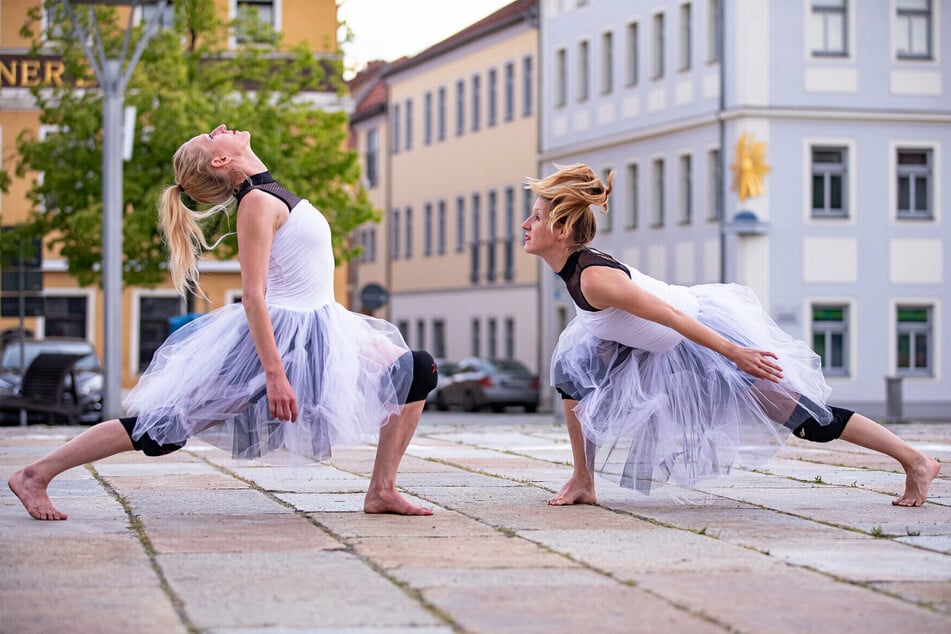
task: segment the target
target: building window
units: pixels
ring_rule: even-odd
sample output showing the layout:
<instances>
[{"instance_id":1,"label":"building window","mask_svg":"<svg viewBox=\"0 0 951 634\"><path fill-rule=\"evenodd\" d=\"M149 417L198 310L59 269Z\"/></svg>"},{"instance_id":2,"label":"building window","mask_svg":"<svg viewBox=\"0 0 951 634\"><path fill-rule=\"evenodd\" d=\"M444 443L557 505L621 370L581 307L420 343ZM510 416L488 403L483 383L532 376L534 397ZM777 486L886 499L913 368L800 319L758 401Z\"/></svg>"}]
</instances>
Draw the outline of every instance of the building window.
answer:
<instances>
[{"instance_id":1,"label":"building window","mask_svg":"<svg viewBox=\"0 0 951 634\"><path fill-rule=\"evenodd\" d=\"M709 220L714 221L720 221L723 217L723 182L721 158L721 154L719 149L709 150L708 157L709 190L710 209Z\"/></svg>"},{"instance_id":2,"label":"building window","mask_svg":"<svg viewBox=\"0 0 951 634\"><path fill-rule=\"evenodd\" d=\"M442 142L446 137L446 91L445 87L439 87L437 95L437 139Z\"/></svg>"},{"instance_id":3,"label":"building window","mask_svg":"<svg viewBox=\"0 0 951 634\"><path fill-rule=\"evenodd\" d=\"M426 348L425 339L426 322L422 319L418 319L416 322L416 339L413 344L415 348L421 349Z\"/></svg>"},{"instance_id":4,"label":"building window","mask_svg":"<svg viewBox=\"0 0 951 634\"><path fill-rule=\"evenodd\" d=\"M60 40L72 35L71 25L63 3L46 3L43 13L43 32L47 41Z\"/></svg>"},{"instance_id":5,"label":"building window","mask_svg":"<svg viewBox=\"0 0 951 634\"><path fill-rule=\"evenodd\" d=\"M405 149L408 151L412 149L412 129L413 103L411 99L407 99L405 105L406 126L405 133Z\"/></svg>"},{"instance_id":6,"label":"building window","mask_svg":"<svg viewBox=\"0 0 951 634\"><path fill-rule=\"evenodd\" d=\"M480 256L479 251L481 236L480 225L481 221L480 216L481 199L479 194L477 193L472 195L471 204L471 229L470 252L470 282L476 285L479 281L480 275Z\"/></svg>"},{"instance_id":7,"label":"building window","mask_svg":"<svg viewBox=\"0 0 951 634\"><path fill-rule=\"evenodd\" d=\"M606 201L608 213L598 215L598 221L600 224L600 228L606 233L613 231L613 216L614 218L613 207L614 196L612 192L608 197ZM607 184L609 180L609 177L613 170L609 167L607 167L602 170L601 177L603 183Z\"/></svg>"},{"instance_id":8,"label":"building window","mask_svg":"<svg viewBox=\"0 0 951 634\"><path fill-rule=\"evenodd\" d=\"M45 303L44 337L70 337L87 339L87 296L83 295L77 296L56 296L46 295Z\"/></svg>"},{"instance_id":9,"label":"building window","mask_svg":"<svg viewBox=\"0 0 951 634\"><path fill-rule=\"evenodd\" d=\"M896 0L895 40L896 44L896 56L900 59L932 59L932 14L931 0Z\"/></svg>"},{"instance_id":10,"label":"building window","mask_svg":"<svg viewBox=\"0 0 951 634\"><path fill-rule=\"evenodd\" d=\"M405 342L409 342L409 322L406 320L399 320L397 323L397 327Z\"/></svg>"},{"instance_id":11,"label":"building window","mask_svg":"<svg viewBox=\"0 0 951 634\"><path fill-rule=\"evenodd\" d=\"M848 54L847 45L847 0L812 0L809 35L810 34L810 46L812 55L821 57L832 56L844 56Z\"/></svg>"},{"instance_id":12,"label":"building window","mask_svg":"<svg viewBox=\"0 0 951 634\"><path fill-rule=\"evenodd\" d=\"M637 163L632 163L627 166L627 190L628 194L627 217L627 221L626 225L627 229L637 229L639 220L639 167Z\"/></svg>"},{"instance_id":13,"label":"building window","mask_svg":"<svg viewBox=\"0 0 951 634\"><path fill-rule=\"evenodd\" d=\"M432 128L433 120L432 115L433 101L431 92L426 92L424 98L424 144L428 146L432 143Z\"/></svg>"},{"instance_id":14,"label":"building window","mask_svg":"<svg viewBox=\"0 0 951 634\"><path fill-rule=\"evenodd\" d=\"M473 131L478 131L480 127L481 119L481 77L477 75L472 76L472 104L471 127Z\"/></svg>"},{"instance_id":15,"label":"building window","mask_svg":"<svg viewBox=\"0 0 951 634\"><path fill-rule=\"evenodd\" d=\"M681 224L687 225L691 223L693 218L693 189L692 158L689 154L680 156L680 184Z\"/></svg>"},{"instance_id":16,"label":"building window","mask_svg":"<svg viewBox=\"0 0 951 634\"><path fill-rule=\"evenodd\" d=\"M446 204L445 200L439 200L437 206L437 251L438 255L443 255L446 253L447 231Z\"/></svg>"},{"instance_id":17,"label":"building window","mask_svg":"<svg viewBox=\"0 0 951 634\"><path fill-rule=\"evenodd\" d=\"M567 51L563 48L557 50L556 55L555 99L555 107L562 107L566 105L567 99Z\"/></svg>"},{"instance_id":18,"label":"building window","mask_svg":"<svg viewBox=\"0 0 951 634\"><path fill-rule=\"evenodd\" d=\"M433 320L432 325L432 334L433 338L432 343L432 353L436 359L441 359L446 357L446 333L445 322L442 320Z\"/></svg>"},{"instance_id":19,"label":"building window","mask_svg":"<svg viewBox=\"0 0 951 634\"><path fill-rule=\"evenodd\" d=\"M639 80L639 53L638 30L638 25L636 22L628 25L627 30L627 69L626 82L629 87L636 86Z\"/></svg>"},{"instance_id":20,"label":"building window","mask_svg":"<svg viewBox=\"0 0 951 634\"><path fill-rule=\"evenodd\" d=\"M397 260L400 256L400 231L401 227L400 216L400 211L396 208L392 213L392 230L391 237L392 241L391 248L391 260Z\"/></svg>"},{"instance_id":21,"label":"building window","mask_svg":"<svg viewBox=\"0 0 951 634\"><path fill-rule=\"evenodd\" d=\"M432 255L433 232L433 223L432 204L427 202L424 206L424 256L428 257Z\"/></svg>"},{"instance_id":22,"label":"building window","mask_svg":"<svg viewBox=\"0 0 951 634\"><path fill-rule=\"evenodd\" d=\"M151 361L155 352L165 340L169 333L169 318L179 315L183 312L183 302L180 296L170 297L143 296L139 298L139 324L138 373L144 372Z\"/></svg>"},{"instance_id":23,"label":"building window","mask_svg":"<svg viewBox=\"0 0 951 634\"><path fill-rule=\"evenodd\" d=\"M578 52L578 61L577 74L578 72L577 97L577 101L586 101L589 97L590 84L589 53L589 43L586 39L579 43Z\"/></svg>"},{"instance_id":24,"label":"building window","mask_svg":"<svg viewBox=\"0 0 951 634\"><path fill-rule=\"evenodd\" d=\"M933 346L932 317L932 308L928 306L897 306L897 374L904 376L929 376L933 374L932 350Z\"/></svg>"},{"instance_id":25,"label":"building window","mask_svg":"<svg viewBox=\"0 0 951 634\"><path fill-rule=\"evenodd\" d=\"M479 318L472 318L471 323L471 344L472 356L481 356L481 324Z\"/></svg>"},{"instance_id":26,"label":"building window","mask_svg":"<svg viewBox=\"0 0 951 634\"><path fill-rule=\"evenodd\" d=\"M366 138L365 163L365 174L368 188L372 188L376 186L378 182L379 144L379 135L376 128L372 128L367 131Z\"/></svg>"},{"instance_id":27,"label":"building window","mask_svg":"<svg viewBox=\"0 0 951 634\"><path fill-rule=\"evenodd\" d=\"M140 26L145 27L150 24L154 18L160 31L170 30L174 28L175 8L172 2L169 2L159 14L158 5L146 4L140 4L141 13L139 22Z\"/></svg>"},{"instance_id":28,"label":"building window","mask_svg":"<svg viewBox=\"0 0 951 634\"><path fill-rule=\"evenodd\" d=\"M236 15L240 18L246 17L252 21L237 29L236 38L237 42L264 42L268 32L277 28L275 21L275 0L235 0Z\"/></svg>"},{"instance_id":29,"label":"building window","mask_svg":"<svg viewBox=\"0 0 951 634\"><path fill-rule=\"evenodd\" d=\"M665 72L665 63L664 52L665 48L664 35L664 13L657 13L653 19L653 78L658 79L663 77Z\"/></svg>"},{"instance_id":30,"label":"building window","mask_svg":"<svg viewBox=\"0 0 951 634\"><path fill-rule=\"evenodd\" d=\"M393 104L391 151L394 154L398 154L401 143L400 132L400 121L401 113L399 104Z\"/></svg>"},{"instance_id":31,"label":"building window","mask_svg":"<svg viewBox=\"0 0 951 634\"><path fill-rule=\"evenodd\" d=\"M692 12L690 3L687 3L680 6L680 71L689 71L692 65Z\"/></svg>"},{"instance_id":32,"label":"building window","mask_svg":"<svg viewBox=\"0 0 951 634\"><path fill-rule=\"evenodd\" d=\"M509 317L505 319L504 326L505 330L504 334L505 340L505 358L510 360L515 358L515 320Z\"/></svg>"},{"instance_id":33,"label":"building window","mask_svg":"<svg viewBox=\"0 0 951 634\"><path fill-rule=\"evenodd\" d=\"M497 321L494 317L487 320L487 354L490 359L497 359L497 340L498 334Z\"/></svg>"},{"instance_id":34,"label":"building window","mask_svg":"<svg viewBox=\"0 0 951 634\"><path fill-rule=\"evenodd\" d=\"M488 71L487 76L487 126L494 127L497 122L497 92L498 88L497 83L497 70L493 68Z\"/></svg>"},{"instance_id":35,"label":"building window","mask_svg":"<svg viewBox=\"0 0 951 634\"><path fill-rule=\"evenodd\" d=\"M533 59L530 55L523 58L523 106L522 113L524 117L531 116L533 112L534 82L534 74Z\"/></svg>"},{"instance_id":36,"label":"building window","mask_svg":"<svg viewBox=\"0 0 951 634\"><path fill-rule=\"evenodd\" d=\"M610 94L613 90L613 32L604 32L602 36L601 63L601 92L604 94Z\"/></svg>"},{"instance_id":37,"label":"building window","mask_svg":"<svg viewBox=\"0 0 951 634\"><path fill-rule=\"evenodd\" d=\"M835 147L813 147L812 152L812 216L817 217L848 217L848 210L846 197L847 183L847 148Z\"/></svg>"},{"instance_id":38,"label":"building window","mask_svg":"<svg viewBox=\"0 0 951 634\"><path fill-rule=\"evenodd\" d=\"M405 219L405 252L404 257L408 259L412 258L413 246L413 211L412 207L407 207L405 211L406 214Z\"/></svg>"},{"instance_id":39,"label":"building window","mask_svg":"<svg viewBox=\"0 0 951 634\"><path fill-rule=\"evenodd\" d=\"M514 118L515 104L515 65L511 62L507 62L504 67L504 121L512 121Z\"/></svg>"},{"instance_id":40,"label":"building window","mask_svg":"<svg viewBox=\"0 0 951 634\"><path fill-rule=\"evenodd\" d=\"M653 163L653 212L652 227L663 227L665 219L664 206L665 199L664 192L664 184L665 180L664 169L664 159L656 159Z\"/></svg>"},{"instance_id":41,"label":"building window","mask_svg":"<svg viewBox=\"0 0 951 634\"><path fill-rule=\"evenodd\" d=\"M709 0L708 8L707 27L707 59L709 63L716 63L720 61L722 40L722 34L721 13L722 7L721 0Z\"/></svg>"},{"instance_id":42,"label":"building window","mask_svg":"<svg viewBox=\"0 0 951 634\"><path fill-rule=\"evenodd\" d=\"M515 240L516 222L514 204L515 206L515 192L514 188L510 186L505 188L505 199L504 203L505 207L504 216L505 227L504 260L504 280L509 281L514 280Z\"/></svg>"},{"instance_id":43,"label":"building window","mask_svg":"<svg viewBox=\"0 0 951 634\"><path fill-rule=\"evenodd\" d=\"M934 215L931 192L932 172L932 154L931 150L911 149L899 149L897 155L897 214L898 218L933 219Z\"/></svg>"},{"instance_id":44,"label":"building window","mask_svg":"<svg viewBox=\"0 0 951 634\"><path fill-rule=\"evenodd\" d=\"M456 86L456 135L460 136L464 134L465 122L465 82L462 80L458 80Z\"/></svg>"},{"instance_id":45,"label":"building window","mask_svg":"<svg viewBox=\"0 0 951 634\"><path fill-rule=\"evenodd\" d=\"M849 375L848 360L848 314L847 307L842 305L817 305L812 307L812 327L813 349L820 357L823 371L826 376L845 376Z\"/></svg>"},{"instance_id":46,"label":"building window","mask_svg":"<svg viewBox=\"0 0 951 634\"><path fill-rule=\"evenodd\" d=\"M487 226L488 224L486 245L487 257L487 265L486 280L491 283L495 281L496 277L496 268L497 232L497 192L493 190L488 193Z\"/></svg>"},{"instance_id":47,"label":"building window","mask_svg":"<svg viewBox=\"0 0 951 634\"><path fill-rule=\"evenodd\" d=\"M465 248L465 233L464 229L465 225L465 199L462 195L456 198L456 252L459 253L463 252Z\"/></svg>"}]
</instances>

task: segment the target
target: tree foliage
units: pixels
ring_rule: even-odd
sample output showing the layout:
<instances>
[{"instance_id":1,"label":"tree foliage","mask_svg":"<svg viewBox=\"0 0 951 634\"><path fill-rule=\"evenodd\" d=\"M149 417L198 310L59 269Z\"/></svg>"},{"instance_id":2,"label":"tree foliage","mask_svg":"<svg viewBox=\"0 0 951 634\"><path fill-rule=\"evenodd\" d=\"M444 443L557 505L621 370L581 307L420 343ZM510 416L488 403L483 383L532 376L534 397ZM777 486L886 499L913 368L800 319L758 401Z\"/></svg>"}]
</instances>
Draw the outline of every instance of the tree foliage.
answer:
<instances>
[{"instance_id":1,"label":"tree foliage","mask_svg":"<svg viewBox=\"0 0 951 634\"><path fill-rule=\"evenodd\" d=\"M316 56L302 46L285 47L279 35L244 14L230 24L217 17L213 0L179 0L175 2L175 26L153 35L125 90L125 105L136 107L133 156L123 167L123 203L124 282L135 285L150 285L163 281L166 256L155 218L160 192L172 182L171 156L181 143L224 122L233 128L251 130L255 151L287 188L312 201L327 217L333 230L336 258L344 261L352 255L343 242L347 233L376 214L359 182L360 170L356 154L347 148L347 113L321 110L311 98L319 92L340 91L341 56ZM35 9L23 30L34 42L33 54L61 54L69 80L62 87L33 89L42 127L56 132L44 136L27 129L18 138L17 176L43 175L35 180L29 196L33 207L27 222L5 239L31 234L45 236L47 243L58 246L71 272L84 286L100 281L102 210L102 98L83 48L74 36L66 12L60 9L57 18L64 37L41 40L41 11ZM87 28L94 10L104 48L112 58L121 56L125 28L113 7L76 5L76 19ZM214 252L216 257L232 257L238 245L232 236ZM225 222L208 227L210 239L232 230ZM245 43L228 48L228 36L236 32L246 33ZM144 25L134 27L128 51L142 35Z\"/></svg>"}]
</instances>

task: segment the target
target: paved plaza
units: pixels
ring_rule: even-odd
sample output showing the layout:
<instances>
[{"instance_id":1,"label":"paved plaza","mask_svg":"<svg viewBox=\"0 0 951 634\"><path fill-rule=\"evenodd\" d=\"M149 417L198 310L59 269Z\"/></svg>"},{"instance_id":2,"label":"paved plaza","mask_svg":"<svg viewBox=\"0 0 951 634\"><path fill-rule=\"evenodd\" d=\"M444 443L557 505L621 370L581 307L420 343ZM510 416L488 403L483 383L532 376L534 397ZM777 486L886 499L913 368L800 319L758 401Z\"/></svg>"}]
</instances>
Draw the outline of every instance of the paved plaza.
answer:
<instances>
[{"instance_id":1,"label":"paved plaza","mask_svg":"<svg viewBox=\"0 0 951 634\"><path fill-rule=\"evenodd\" d=\"M64 522L33 521L6 486L0 496L0 632L159 632L330 632L378 634L660 632L840 633L951 632L951 423L909 423L892 427L899 435L945 464L923 508L892 507L905 479L894 462L840 441L821 446L795 440L762 469L736 471L690 491L666 485L647 497L601 481L598 506L555 508L544 503L570 475L570 454L564 428L548 415L427 413L402 465L399 485L413 500L434 508L433 517L367 516L360 511L374 456L373 446L338 449L331 463L297 465L238 460L198 440L170 456L150 459L134 452L68 471L52 484L53 503L70 517ZM2 478L78 433L81 427L0 427L0 474Z\"/></svg>"}]
</instances>

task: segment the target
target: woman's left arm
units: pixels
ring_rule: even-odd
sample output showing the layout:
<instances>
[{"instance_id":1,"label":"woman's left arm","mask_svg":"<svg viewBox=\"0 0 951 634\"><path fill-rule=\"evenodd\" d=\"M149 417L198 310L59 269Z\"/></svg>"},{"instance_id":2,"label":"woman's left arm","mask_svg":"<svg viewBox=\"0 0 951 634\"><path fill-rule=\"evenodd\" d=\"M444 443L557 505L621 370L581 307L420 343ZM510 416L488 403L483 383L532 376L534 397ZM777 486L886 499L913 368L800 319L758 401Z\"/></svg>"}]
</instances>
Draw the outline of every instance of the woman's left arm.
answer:
<instances>
[{"instance_id":1,"label":"woman's left arm","mask_svg":"<svg viewBox=\"0 0 951 634\"><path fill-rule=\"evenodd\" d=\"M734 362L742 370L755 377L778 382L782 377L782 368L772 360L778 358L772 352L743 347L728 340L710 328L639 286L619 270L600 266L586 268L582 274L582 292L590 304L596 308L614 307L650 321L669 327L683 336L720 354Z\"/></svg>"}]
</instances>

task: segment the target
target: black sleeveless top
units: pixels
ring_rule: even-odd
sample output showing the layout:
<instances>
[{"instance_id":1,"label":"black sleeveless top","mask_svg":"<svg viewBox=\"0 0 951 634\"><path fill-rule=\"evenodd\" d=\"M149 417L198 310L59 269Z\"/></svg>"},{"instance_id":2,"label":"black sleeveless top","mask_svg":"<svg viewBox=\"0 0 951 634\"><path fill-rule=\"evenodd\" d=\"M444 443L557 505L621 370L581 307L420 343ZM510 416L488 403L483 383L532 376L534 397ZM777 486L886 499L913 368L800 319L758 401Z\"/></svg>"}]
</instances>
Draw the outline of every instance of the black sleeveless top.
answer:
<instances>
[{"instance_id":1,"label":"black sleeveless top","mask_svg":"<svg viewBox=\"0 0 951 634\"><path fill-rule=\"evenodd\" d=\"M562 270L557 273L565 282L570 296L578 307L588 311L597 311L602 310L592 307L583 296L581 288L581 275L584 269L590 266L605 266L623 271L630 278L630 273L626 266L607 254L590 248L586 248L571 253Z\"/></svg>"},{"instance_id":2,"label":"black sleeveless top","mask_svg":"<svg viewBox=\"0 0 951 634\"><path fill-rule=\"evenodd\" d=\"M241 184L234 192L235 197L238 203L253 189L259 189L268 193L276 197L286 204L290 212L302 199L302 198L292 193L279 183L270 175L269 171L265 171L254 175L245 180Z\"/></svg>"}]
</instances>

